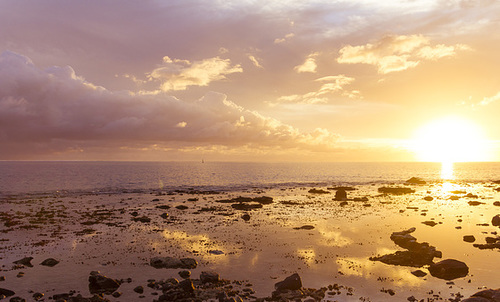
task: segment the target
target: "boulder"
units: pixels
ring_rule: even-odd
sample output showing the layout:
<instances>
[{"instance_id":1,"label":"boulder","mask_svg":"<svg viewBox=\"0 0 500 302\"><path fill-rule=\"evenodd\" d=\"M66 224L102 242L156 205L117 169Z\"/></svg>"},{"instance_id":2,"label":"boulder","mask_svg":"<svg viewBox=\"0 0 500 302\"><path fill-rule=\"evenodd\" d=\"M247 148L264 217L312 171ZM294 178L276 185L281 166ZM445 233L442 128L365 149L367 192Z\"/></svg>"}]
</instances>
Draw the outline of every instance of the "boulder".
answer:
<instances>
[{"instance_id":1,"label":"boulder","mask_svg":"<svg viewBox=\"0 0 500 302\"><path fill-rule=\"evenodd\" d=\"M13 263L17 264L19 264L29 267L33 267L32 263L31 265L31 259L32 261L33 257L27 257L20 259L13 262Z\"/></svg>"},{"instance_id":2,"label":"boulder","mask_svg":"<svg viewBox=\"0 0 500 302\"><path fill-rule=\"evenodd\" d=\"M0 296L2 295L7 297L15 295L15 292L14 291L2 288L0 288Z\"/></svg>"},{"instance_id":3,"label":"boulder","mask_svg":"<svg viewBox=\"0 0 500 302\"><path fill-rule=\"evenodd\" d=\"M42 262L39 264L46 266L52 267L58 264L59 262L59 261L53 258L50 258L46 259Z\"/></svg>"},{"instance_id":4,"label":"boulder","mask_svg":"<svg viewBox=\"0 0 500 302\"><path fill-rule=\"evenodd\" d=\"M264 206L260 203L234 203L236 204L232 204L231 207L237 210L241 210L245 211L262 208Z\"/></svg>"},{"instance_id":5,"label":"boulder","mask_svg":"<svg viewBox=\"0 0 500 302\"><path fill-rule=\"evenodd\" d=\"M500 214L495 215L492 219L492 225L495 226L500 226Z\"/></svg>"},{"instance_id":6,"label":"boulder","mask_svg":"<svg viewBox=\"0 0 500 302\"><path fill-rule=\"evenodd\" d=\"M313 188L309 190L308 193L317 194L331 194L329 193L331 192L320 189Z\"/></svg>"},{"instance_id":7,"label":"boulder","mask_svg":"<svg viewBox=\"0 0 500 302\"><path fill-rule=\"evenodd\" d=\"M439 262L430 265L429 270L430 274L435 277L446 280L452 280L458 278L464 277L468 274L469 270L468 266L463 262L453 259L446 259Z\"/></svg>"},{"instance_id":8,"label":"boulder","mask_svg":"<svg viewBox=\"0 0 500 302\"><path fill-rule=\"evenodd\" d=\"M190 278L191 274L192 273L188 270L181 270L183 271L179 271L178 273L181 278L186 279Z\"/></svg>"},{"instance_id":9,"label":"boulder","mask_svg":"<svg viewBox=\"0 0 500 302\"><path fill-rule=\"evenodd\" d=\"M245 221L249 221L251 217L251 216L247 213L244 214L240 217Z\"/></svg>"},{"instance_id":10,"label":"boulder","mask_svg":"<svg viewBox=\"0 0 500 302\"><path fill-rule=\"evenodd\" d=\"M301 279L298 273L294 273L294 274L275 284L275 290L279 292L287 290L298 290L302 288L302 284Z\"/></svg>"},{"instance_id":11,"label":"boulder","mask_svg":"<svg viewBox=\"0 0 500 302\"><path fill-rule=\"evenodd\" d=\"M381 187L377 189L380 193L387 194L399 195L415 193L415 190L405 187Z\"/></svg>"},{"instance_id":12,"label":"boulder","mask_svg":"<svg viewBox=\"0 0 500 302\"><path fill-rule=\"evenodd\" d=\"M500 302L500 288L498 289L489 289L483 290L474 294L469 298L461 301L464 302Z\"/></svg>"},{"instance_id":13,"label":"boulder","mask_svg":"<svg viewBox=\"0 0 500 302\"><path fill-rule=\"evenodd\" d=\"M203 283L216 283L220 282L220 276L217 272L211 271L202 271L200 275L200 281Z\"/></svg>"},{"instance_id":14,"label":"boulder","mask_svg":"<svg viewBox=\"0 0 500 302\"><path fill-rule=\"evenodd\" d=\"M412 177L406 181L406 183L411 184L426 184L426 181L425 181L420 178L416 177Z\"/></svg>"},{"instance_id":15,"label":"boulder","mask_svg":"<svg viewBox=\"0 0 500 302\"><path fill-rule=\"evenodd\" d=\"M101 274L97 271L91 271L89 278L89 290L91 294L111 294L119 288L120 284L117 280L107 277Z\"/></svg>"},{"instance_id":16,"label":"boulder","mask_svg":"<svg viewBox=\"0 0 500 302\"><path fill-rule=\"evenodd\" d=\"M155 268L159 269L160 268L169 268L180 269L178 268L187 269L193 269L197 267L197 262L195 259L191 258L186 258L178 259L171 257L155 257L150 260L150 265Z\"/></svg>"},{"instance_id":17,"label":"boulder","mask_svg":"<svg viewBox=\"0 0 500 302\"><path fill-rule=\"evenodd\" d=\"M347 199L347 193L344 189L340 189L336 191L334 200L339 201L343 201Z\"/></svg>"}]
</instances>

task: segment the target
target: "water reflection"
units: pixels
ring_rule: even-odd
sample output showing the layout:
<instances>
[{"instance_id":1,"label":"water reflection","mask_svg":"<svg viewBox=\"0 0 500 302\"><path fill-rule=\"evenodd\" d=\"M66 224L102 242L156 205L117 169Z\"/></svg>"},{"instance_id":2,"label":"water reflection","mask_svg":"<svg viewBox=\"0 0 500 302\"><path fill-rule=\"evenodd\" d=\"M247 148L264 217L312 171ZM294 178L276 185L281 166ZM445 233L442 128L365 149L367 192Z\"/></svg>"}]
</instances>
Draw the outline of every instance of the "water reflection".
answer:
<instances>
[{"instance_id":1,"label":"water reflection","mask_svg":"<svg viewBox=\"0 0 500 302\"><path fill-rule=\"evenodd\" d=\"M454 179L454 163L451 161L443 161L442 163L441 174L441 178L444 180L450 180Z\"/></svg>"}]
</instances>

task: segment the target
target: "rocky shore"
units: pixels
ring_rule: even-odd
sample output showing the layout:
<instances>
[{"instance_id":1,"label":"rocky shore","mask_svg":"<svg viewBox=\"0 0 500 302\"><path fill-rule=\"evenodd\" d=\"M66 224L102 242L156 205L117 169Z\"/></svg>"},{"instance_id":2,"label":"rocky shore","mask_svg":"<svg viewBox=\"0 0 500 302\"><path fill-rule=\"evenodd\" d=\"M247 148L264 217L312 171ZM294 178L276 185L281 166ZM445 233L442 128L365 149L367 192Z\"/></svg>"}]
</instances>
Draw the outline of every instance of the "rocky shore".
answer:
<instances>
[{"instance_id":1,"label":"rocky shore","mask_svg":"<svg viewBox=\"0 0 500 302\"><path fill-rule=\"evenodd\" d=\"M11 301L335 301L458 301L477 302L500 301L499 284L495 277L500 267L500 237L497 232L500 225L500 194L495 183L465 184L428 183L415 177L405 183L380 185L273 188L254 188L237 192L222 192L189 190L165 191L160 190L125 192L117 194L61 193L10 196L2 197L0 215L0 299Z\"/></svg>"}]
</instances>

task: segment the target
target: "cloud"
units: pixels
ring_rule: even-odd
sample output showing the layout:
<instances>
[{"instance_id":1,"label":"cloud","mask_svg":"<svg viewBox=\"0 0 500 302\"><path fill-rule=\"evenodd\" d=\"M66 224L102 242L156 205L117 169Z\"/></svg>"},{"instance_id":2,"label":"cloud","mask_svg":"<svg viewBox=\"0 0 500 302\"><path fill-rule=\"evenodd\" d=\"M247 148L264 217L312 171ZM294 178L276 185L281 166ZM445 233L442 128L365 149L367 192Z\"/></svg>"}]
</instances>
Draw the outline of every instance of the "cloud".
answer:
<instances>
[{"instance_id":1,"label":"cloud","mask_svg":"<svg viewBox=\"0 0 500 302\"><path fill-rule=\"evenodd\" d=\"M499 91L496 95L489 97L485 97L480 103L479 101L479 105L484 106L486 106L492 103L500 100L500 93Z\"/></svg>"},{"instance_id":2,"label":"cloud","mask_svg":"<svg viewBox=\"0 0 500 302\"><path fill-rule=\"evenodd\" d=\"M308 56L303 64L299 65L294 67L294 70L299 73L309 72L312 73L316 73L317 66L316 62L316 58L319 54L320 53L316 52L309 55Z\"/></svg>"},{"instance_id":3,"label":"cloud","mask_svg":"<svg viewBox=\"0 0 500 302\"><path fill-rule=\"evenodd\" d=\"M217 57L191 62L187 60L173 59L173 60L167 56L165 56L161 65L148 74L149 80L161 82L161 91L184 90L191 86L207 86L212 82L226 79L226 75L233 73L238 73L243 71L240 65L231 65L231 60Z\"/></svg>"},{"instance_id":4,"label":"cloud","mask_svg":"<svg viewBox=\"0 0 500 302\"><path fill-rule=\"evenodd\" d=\"M401 71L415 67L420 63L422 59L433 60L456 55L456 51L469 49L467 45L457 44L452 46L440 45L431 46L429 38L422 35L402 35L398 36L394 35L388 35L372 44L370 43L364 45L356 46L346 45L338 51L340 55L337 59L337 63L352 64L363 63L377 66L379 74L386 74L392 72Z\"/></svg>"},{"instance_id":5,"label":"cloud","mask_svg":"<svg viewBox=\"0 0 500 302\"><path fill-rule=\"evenodd\" d=\"M270 105L273 105L286 103L307 104L323 104L328 103L329 99L329 95L340 92L342 96L353 97L359 96L359 91L354 91L345 90L344 86L351 84L355 79L344 75L338 75L336 76L328 76L319 78L314 81L322 83L321 87L316 91L309 92L305 94L299 95L298 94L283 96L277 99L278 100Z\"/></svg>"},{"instance_id":6,"label":"cloud","mask_svg":"<svg viewBox=\"0 0 500 302\"><path fill-rule=\"evenodd\" d=\"M129 91L114 92L95 85L76 75L71 67L52 67L44 70L37 68L29 58L12 52L5 52L0 55L0 147L0 158L5 159L12 158L18 152L82 152L82 150L103 148L107 150L122 149L180 149L184 147L205 146L225 146L232 148L243 146L278 148L299 148L310 149L331 147L337 136L327 131L304 133L293 127L277 120L246 109L227 99L224 94L211 92L196 101L186 102L162 92L151 94L136 94ZM173 61L168 67L174 71L178 68L183 70L185 61Z\"/></svg>"},{"instance_id":7,"label":"cloud","mask_svg":"<svg viewBox=\"0 0 500 302\"><path fill-rule=\"evenodd\" d=\"M286 34L283 38L277 38L274 40L274 44L279 44L284 43L288 41L294 37L296 35L293 33L288 33L290 34Z\"/></svg>"},{"instance_id":8,"label":"cloud","mask_svg":"<svg viewBox=\"0 0 500 302\"><path fill-rule=\"evenodd\" d=\"M252 55L248 55L249 60L253 63L254 66L259 68L263 68L263 67L260 63L258 59L254 56Z\"/></svg>"}]
</instances>

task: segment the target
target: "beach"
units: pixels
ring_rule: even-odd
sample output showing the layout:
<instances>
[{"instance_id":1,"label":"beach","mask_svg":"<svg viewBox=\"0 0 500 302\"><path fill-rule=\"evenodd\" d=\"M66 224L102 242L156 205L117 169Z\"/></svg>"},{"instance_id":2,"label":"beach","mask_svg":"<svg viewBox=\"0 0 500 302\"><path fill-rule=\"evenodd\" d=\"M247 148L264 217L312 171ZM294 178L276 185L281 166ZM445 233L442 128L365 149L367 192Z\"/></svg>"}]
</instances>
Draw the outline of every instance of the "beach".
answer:
<instances>
[{"instance_id":1,"label":"beach","mask_svg":"<svg viewBox=\"0 0 500 302\"><path fill-rule=\"evenodd\" d=\"M8 289L28 301L35 300L34 294L44 294L38 301L67 297L91 297L96 293L111 301L165 301L166 283L187 280L192 281L195 290L185 299L218 300L222 292L229 298L253 301L279 299L319 301L432 301L446 300L460 301L483 289L500 287L496 276L500 266L498 245L486 246L487 242L497 242L499 228L494 218L500 211L498 184L491 182L468 183L458 182L419 182L410 180L397 183L369 183L346 187L326 186L257 187L238 191L202 191L191 188L181 190L145 189L106 193L64 192L17 194L2 197L0 249L2 266L0 288ZM449 258L465 263L468 269L466 275L446 280L429 274L429 265L388 264L375 259L405 250L392 239L393 232L408 231L418 244L426 242L442 255L431 260L435 263ZM275 284L295 274L300 277L302 294L277 294ZM100 292L89 285L89 277L98 274L117 281L120 286L111 292ZM178 264L180 259L192 259L197 266L167 268L153 261L166 258ZM59 262L50 266L40 264L49 257ZM215 280L207 281L207 273L215 274ZM18 262L26 257L24 265Z\"/></svg>"}]
</instances>

